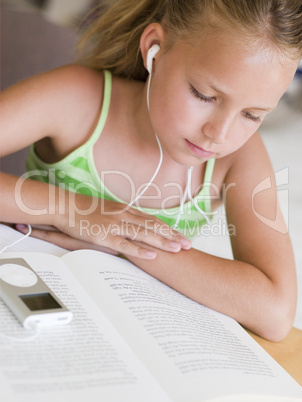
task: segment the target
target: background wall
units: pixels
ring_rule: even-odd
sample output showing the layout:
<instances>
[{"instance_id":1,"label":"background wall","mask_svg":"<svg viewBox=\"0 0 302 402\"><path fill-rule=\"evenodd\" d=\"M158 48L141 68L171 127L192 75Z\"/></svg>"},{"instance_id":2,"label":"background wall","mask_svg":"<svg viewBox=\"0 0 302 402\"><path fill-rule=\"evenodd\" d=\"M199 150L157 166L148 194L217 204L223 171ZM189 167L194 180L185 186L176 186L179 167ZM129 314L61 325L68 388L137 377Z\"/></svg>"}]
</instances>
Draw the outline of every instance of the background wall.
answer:
<instances>
[{"instance_id":1,"label":"background wall","mask_svg":"<svg viewBox=\"0 0 302 402\"><path fill-rule=\"evenodd\" d=\"M14 9L25 10L30 10L35 11L39 10L46 18L59 24L62 24L72 26L77 20L96 0L2 0L2 3L10 7L14 7Z\"/></svg>"},{"instance_id":2,"label":"background wall","mask_svg":"<svg viewBox=\"0 0 302 402\"><path fill-rule=\"evenodd\" d=\"M34 75L69 63L74 60L74 49L76 45L77 35L74 29L67 24L58 24L46 18L46 12L35 6L36 1L18 0L4 0L1 9L1 90L19 81ZM24 171L25 159L28 151L27 148L18 152L12 156L8 156L0 159L1 166L1 170L10 173L21 175ZM43 4L47 4L48 0L44 0ZM65 0L60 2L63 4Z\"/></svg>"}]
</instances>

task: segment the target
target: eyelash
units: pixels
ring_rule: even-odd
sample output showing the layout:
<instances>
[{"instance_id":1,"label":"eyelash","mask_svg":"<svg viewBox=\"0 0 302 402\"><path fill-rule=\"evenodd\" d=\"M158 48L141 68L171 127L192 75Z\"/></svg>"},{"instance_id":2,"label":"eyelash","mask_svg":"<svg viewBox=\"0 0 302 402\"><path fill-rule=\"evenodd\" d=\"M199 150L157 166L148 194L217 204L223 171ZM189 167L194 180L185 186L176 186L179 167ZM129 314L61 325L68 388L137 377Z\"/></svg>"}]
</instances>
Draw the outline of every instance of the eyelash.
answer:
<instances>
[{"instance_id":1,"label":"eyelash","mask_svg":"<svg viewBox=\"0 0 302 402\"><path fill-rule=\"evenodd\" d=\"M205 102L210 103L215 101L215 97L207 97L201 94L191 85L190 84L190 89L193 95L197 98Z\"/></svg>"},{"instance_id":2,"label":"eyelash","mask_svg":"<svg viewBox=\"0 0 302 402\"><path fill-rule=\"evenodd\" d=\"M253 116L248 113L245 113L246 118L247 118L253 121L254 122L258 123L259 121L260 123L261 118L259 117Z\"/></svg>"},{"instance_id":3,"label":"eyelash","mask_svg":"<svg viewBox=\"0 0 302 402\"><path fill-rule=\"evenodd\" d=\"M207 97L199 93L196 88L195 88L191 85L190 84L190 89L193 95L197 98L207 103L211 103L215 101L217 99L214 97ZM261 119L260 117L253 116L248 113L245 113L245 117L250 120L254 122L259 123Z\"/></svg>"}]
</instances>

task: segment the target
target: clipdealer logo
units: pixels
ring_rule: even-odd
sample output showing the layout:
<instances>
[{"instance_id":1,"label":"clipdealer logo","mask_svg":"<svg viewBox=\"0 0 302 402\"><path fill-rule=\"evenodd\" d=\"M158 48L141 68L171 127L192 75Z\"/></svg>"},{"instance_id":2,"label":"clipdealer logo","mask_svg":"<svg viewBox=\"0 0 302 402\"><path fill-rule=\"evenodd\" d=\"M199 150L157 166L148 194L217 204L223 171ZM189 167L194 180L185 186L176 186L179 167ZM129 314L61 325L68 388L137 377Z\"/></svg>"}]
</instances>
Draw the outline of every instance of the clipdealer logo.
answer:
<instances>
[{"instance_id":1,"label":"clipdealer logo","mask_svg":"<svg viewBox=\"0 0 302 402\"><path fill-rule=\"evenodd\" d=\"M268 177L258 184L253 191L252 196L252 207L253 211L257 218L267 226L279 232L284 234L288 233L289 215L289 192L288 187L280 188L282 186L288 186L289 182L289 168L287 167L276 172L275 173L275 181L277 189L277 194L280 204L280 206L277 199L276 202L276 207L274 220L264 216L256 211L255 204L255 199L256 195L262 192L267 190L272 189L273 185L271 178L272 177Z\"/></svg>"},{"instance_id":2,"label":"clipdealer logo","mask_svg":"<svg viewBox=\"0 0 302 402\"><path fill-rule=\"evenodd\" d=\"M73 226L75 222L75 214L87 216L97 210L104 215L109 214L111 215L124 213L129 207L126 203L121 209L114 211L107 211L104 204L105 200L90 196L90 203L84 210L78 208L75 197L77 193L81 191L81 188L90 189L96 191L96 188L92 189L90 183L81 182L75 187L72 182L68 187L62 183L58 186L50 186L48 193L48 205L41 209L28 207L22 198L22 189L25 179L29 179L41 176L46 179L48 175L48 182L55 184L55 171L51 169L47 172L37 170L26 173L20 177L15 186L15 199L18 206L22 211L32 215L59 214L66 214L66 208L68 208L69 216L69 225ZM256 185L252 193L251 200L251 207L254 214L263 224L283 234L288 233L289 211L289 192L288 188L289 182L289 168L287 167L280 170L275 173L275 181L269 176ZM278 199L282 208L282 212L276 199L275 203L275 217L269 218L267 213L263 214L257 208L257 195L274 188L276 187ZM219 189L212 185L215 195L207 196L211 201L222 197L225 201L227 191L230 191L237 184L231 183L224 189L221 196ZM140 186L136 192L134 183L128 175L123 174L124 178L129 181L130 185L131 195L133 197L142 190ZM160 189L154 186L155 194L147 196L143 195L141 200L148 199L161 199L161 194ZM166 201L171 199L171 196L162 200L160 207L160 211L164 210L167 215L169 211L166 206ZM65 191L69 189L68 206L65 202L61 202L56 207L56 197L58 196L61 201L65 201ZM179 192L175 197L182 196L182 189L178 183L168 183L169 186L176 186ZM218 211L211 211L208 215L216 216ZM113 171L103 173L103 181L108 173L112 175ZM113 172L121 174L121 172Z\"/></svg>"}]
</instances>

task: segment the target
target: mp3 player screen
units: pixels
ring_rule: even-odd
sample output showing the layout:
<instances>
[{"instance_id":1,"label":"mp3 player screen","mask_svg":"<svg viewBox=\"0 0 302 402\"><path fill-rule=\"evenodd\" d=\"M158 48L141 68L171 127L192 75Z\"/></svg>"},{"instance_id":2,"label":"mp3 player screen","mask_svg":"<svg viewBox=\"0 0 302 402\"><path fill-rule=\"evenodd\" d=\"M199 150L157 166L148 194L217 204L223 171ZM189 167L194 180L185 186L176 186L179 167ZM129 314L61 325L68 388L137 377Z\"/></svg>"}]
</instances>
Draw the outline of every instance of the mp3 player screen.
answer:
<instances>
[{"instance_id":1,"label":"mp3 player screen","mask_svg":"<svg viewBox=\"0 0 302 402\"><path fill-rule=\"evenodd\" d=\"M60 304L48 293L39 293L41 294L19 295L21 299L31 311L34 311L50 309L58 309L62 308Z\"/></svg>"}]
</instances>

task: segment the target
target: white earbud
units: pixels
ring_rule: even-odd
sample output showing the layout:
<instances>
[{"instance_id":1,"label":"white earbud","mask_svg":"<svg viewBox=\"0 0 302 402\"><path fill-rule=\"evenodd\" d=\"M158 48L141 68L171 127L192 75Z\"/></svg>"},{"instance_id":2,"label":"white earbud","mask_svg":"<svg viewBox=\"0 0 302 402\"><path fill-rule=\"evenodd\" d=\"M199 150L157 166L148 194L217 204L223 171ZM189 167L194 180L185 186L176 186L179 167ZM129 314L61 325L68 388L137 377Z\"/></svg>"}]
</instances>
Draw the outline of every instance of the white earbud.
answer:
<instances>
[{"instance_id":1,"label":"white earbud","mask_svg":"<svg viewBox=\"0 0 302 402\"><path fill-rule=\"evenodd\" d=\"M149 95L150 85L152 73L152 69L153 61L154 57L160 49L159 45L155 44L149 50L147 56L147 69L149 73L147 88L147 107L149 111ZM159 162L155 171L152 177L149 181L148 183L137 196L137 197L132 200L128 205L131 206L140 198L149 187L152 183L157 175L162 163L163 157L163 153L162 148L160 142L156 133L154 132L155 137L157 141L160 153L160 155Z\"/></svg>"},{"instance_id":2,"label":"white earbud","mask_svg":"<svg viewBox=\"0 0 302 402\"><path fill-rule=\"evenodd\" d=\"M158 52L160 49L159 45L155 44L149 49L147 56L147 69L150 74L152 70L152 68L153 60L155 56Z\"/></svg>"},{"instance_id":3,"label":"white earbud","mask_svg":"<svg viewBox=\"0 0 302 402\"><path fill-rule=\"evenodd\" d=\"M176 221L173 227L177 229L177 227L182 215L187 196L188 194L191 201L199 212L203 215L209 225L210 223L209 219L205 213L198 205L194 197L192 197L190 188L191 184L191 179L193 167L188 168L188 174L186 188L184 192ZM153 59L160 49L159 45L155 44L149 50L147 56L147 69L149 73L148 81L147 86L147 106L149 112L149 95L150 87L152 72ZM152 177L147 184L143 189L128 205L131 206L141 197L153 182L158 173L163 161L163 153L161 145L158 137L156 133L154 132L155 137L157 141L160 153L160 157L158 165Z\"/></svg>"}]
</instances>

